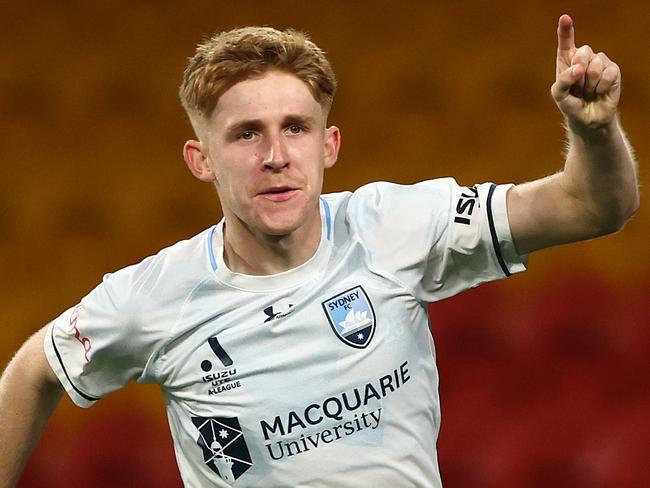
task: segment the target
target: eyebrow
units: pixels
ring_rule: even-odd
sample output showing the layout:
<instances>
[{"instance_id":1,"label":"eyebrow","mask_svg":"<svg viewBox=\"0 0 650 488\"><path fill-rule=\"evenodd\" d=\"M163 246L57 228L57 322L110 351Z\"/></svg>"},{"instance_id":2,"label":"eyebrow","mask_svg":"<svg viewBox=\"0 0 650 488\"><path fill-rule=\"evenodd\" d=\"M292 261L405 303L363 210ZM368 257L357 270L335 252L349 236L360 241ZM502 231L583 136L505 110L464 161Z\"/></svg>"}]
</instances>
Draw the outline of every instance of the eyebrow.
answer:
<instances>
[{"instance_id":1,"label":"eyebrow","mask_svg":"<svg viewBox=\"0 0 650 488\"><path fill-rule=\"evenodd\" d=\"M244 120L238 121L226 127L226 133L236 133L248 130L261 130L264 126L262 119L246 119ZM283 126L294 124L298 124L311 125L315 123L315 118L311 116L306 116L294 114L290 114L285 116L282 122Z\"/></svg>"}]
</instances>

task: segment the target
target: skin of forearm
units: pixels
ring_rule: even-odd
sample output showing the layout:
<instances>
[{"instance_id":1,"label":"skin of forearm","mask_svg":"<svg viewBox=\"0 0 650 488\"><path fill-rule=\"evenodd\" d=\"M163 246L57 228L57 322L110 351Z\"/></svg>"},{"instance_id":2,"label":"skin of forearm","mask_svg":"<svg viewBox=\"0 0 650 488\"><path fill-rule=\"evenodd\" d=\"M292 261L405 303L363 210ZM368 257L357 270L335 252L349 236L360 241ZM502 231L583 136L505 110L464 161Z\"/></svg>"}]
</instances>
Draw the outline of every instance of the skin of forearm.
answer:
<instances>
[{"instance_id":1,"label":"skin of forearm","mask_svg":"<svg viewBox=\"0 0 650 488\"><path fill-rule=\"evenodd\" d=\"M605 125L593 126L583 126L567 123L567 129L569 144L565 166L560 183L564 191L572 198L579 202L585 213L584 217L594 229L595 236L618 231L639 207L639 196L635 161L631 147L616 118Z\"/></svg>"},{"instance_id":2,"label":"skin of forearm","mask_svg":"<svg viewBox=\"0 0 650 488\"><path fill-rule=\"evenodd\" d=\"M26 342L9 364L0 379L0 488L14 487L18 481L22 470L33 448L40 437L51 415L61 399L64 390L57 381L52 381L42 349L42 332L39 332Z\"/></svg>"}]
</instances>

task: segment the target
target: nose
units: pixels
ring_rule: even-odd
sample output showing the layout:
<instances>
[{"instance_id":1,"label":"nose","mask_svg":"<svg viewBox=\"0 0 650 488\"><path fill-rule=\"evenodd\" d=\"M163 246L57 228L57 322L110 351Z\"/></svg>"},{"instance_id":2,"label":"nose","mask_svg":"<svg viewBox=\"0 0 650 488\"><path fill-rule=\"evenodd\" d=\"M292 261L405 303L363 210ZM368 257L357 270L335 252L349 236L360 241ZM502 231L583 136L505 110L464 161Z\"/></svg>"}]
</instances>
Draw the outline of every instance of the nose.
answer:
<instances>
[{"instance_id":1,"label":"nose","mask_svg":"<svg viewBox=\"0 0 650 488\"><path fill-rule=\"evenodd\" d=\"M268 137L268 148L263 161L264 166L268 168L276 171L285 167L289 164L286 153L286 149L281 134L277 135L273 135Z\"/></svg>"}]
</instances>

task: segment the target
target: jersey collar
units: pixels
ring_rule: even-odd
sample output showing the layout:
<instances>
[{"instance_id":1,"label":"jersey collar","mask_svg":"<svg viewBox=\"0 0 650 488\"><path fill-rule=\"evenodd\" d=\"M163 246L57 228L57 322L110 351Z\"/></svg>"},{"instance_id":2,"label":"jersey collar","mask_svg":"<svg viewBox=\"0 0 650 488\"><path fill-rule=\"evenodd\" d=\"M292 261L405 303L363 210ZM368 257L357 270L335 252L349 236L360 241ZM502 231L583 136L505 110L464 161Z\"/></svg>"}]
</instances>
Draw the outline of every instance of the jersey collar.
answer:
<instances>
[{"instance_id":1,"label":"jersey collar","mask_svg":"<svg viewBox=\"0 0 650 488\"><path fill-rule=\"evenodd\" d=\"M223 257L223 233L224 219L210 229L207 238L207 247L210 266L217 280L231 287L254 292L265 292L297 287L311 279L319 279L325 263L330 257L332 237L333 232L330 205L325 198L320 197L321 237L319 245L315 253L308 261L297 267L277 274L260 276L232 272L225 263Z\"/></svg>"}]
</instances>

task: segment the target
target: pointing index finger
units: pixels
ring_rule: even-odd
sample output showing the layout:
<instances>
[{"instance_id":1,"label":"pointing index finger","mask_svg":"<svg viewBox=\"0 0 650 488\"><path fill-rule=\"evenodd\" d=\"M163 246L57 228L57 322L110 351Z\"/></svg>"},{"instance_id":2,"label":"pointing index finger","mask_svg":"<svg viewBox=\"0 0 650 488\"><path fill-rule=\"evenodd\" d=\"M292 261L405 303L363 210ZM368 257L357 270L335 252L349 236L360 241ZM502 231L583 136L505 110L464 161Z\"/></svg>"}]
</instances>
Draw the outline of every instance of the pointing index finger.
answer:
<instances>
[{"instance_id":1,"label":"pointing index finger","mask_svg":"<svg viewBox=\"0 0 650 488\"><path fill-rule=\"evenodd\" d=\"M563 54L575 49L574 31L573 20L569 15L564 14L559 18L557 31L558 39L558 56L562 56Z\"/></svg>"}]
</instances>

